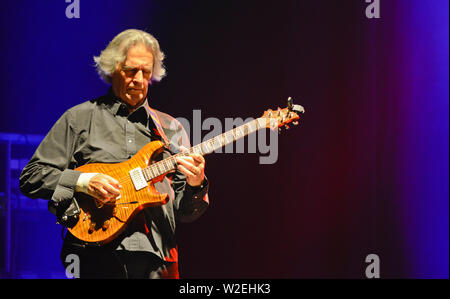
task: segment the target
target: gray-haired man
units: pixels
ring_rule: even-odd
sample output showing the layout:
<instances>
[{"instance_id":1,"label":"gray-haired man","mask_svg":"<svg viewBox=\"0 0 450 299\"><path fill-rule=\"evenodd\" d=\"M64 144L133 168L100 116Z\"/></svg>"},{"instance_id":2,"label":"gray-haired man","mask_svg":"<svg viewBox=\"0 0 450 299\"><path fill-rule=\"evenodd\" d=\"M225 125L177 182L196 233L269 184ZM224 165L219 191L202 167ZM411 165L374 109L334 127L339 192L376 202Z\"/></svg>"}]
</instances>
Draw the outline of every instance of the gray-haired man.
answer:
<instances>
[{"instance_id":1,"label":"gray-haired man","mask_svg":"<svg viewBox=\"0 0 450 299\"><path fill-rule=\"evenodd\" d=\"M120 193L121 186L119 181L103 173L82 173L73 169L88 163L115 163L128 160L142 147L153 140L164 139L169 143L172 153L164 152L163 157L189 146L189 139L182 125L169 115L149 107L148 87L151 81L159 81L164 77L163 54L156 39L147 32L131 29L117 35L95 60L99 74L104 80L112 85L106 95L78 105L65 112L52 128L20 175L20 189L28 197L49 199L57 215L63 214L75 204L77 192L89 194L103 204L114 202ZM178 256L175 229L177 222L192 222L204 213L209 204L208 193L208 182L205 176L205 160L201 155L193 154L177 158L178 167L174 174L155 184L157 192L169 194L169 202L162 206L142 209L119 237L105 245L95 246L77 239L68 232L65 238L61 256L64 264L68 255L75 254L80 258L80 278L178 278Z\"/></svg>"}]
</instances>

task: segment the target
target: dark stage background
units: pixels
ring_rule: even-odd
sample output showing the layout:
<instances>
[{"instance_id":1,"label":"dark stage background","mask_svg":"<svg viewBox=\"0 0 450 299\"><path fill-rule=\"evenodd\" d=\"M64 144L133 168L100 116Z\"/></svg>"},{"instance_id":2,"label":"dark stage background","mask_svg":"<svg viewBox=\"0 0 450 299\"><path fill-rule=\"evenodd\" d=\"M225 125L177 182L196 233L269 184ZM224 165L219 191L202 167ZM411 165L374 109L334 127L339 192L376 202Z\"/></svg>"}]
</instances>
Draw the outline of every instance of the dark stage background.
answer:
<instances>
[{"instance_id":1,"label":"dark stage background","mask_svg":"<svg viewBox=\"0 0 450 299\"><path fill-rule=\"evenodd\" d=\"M202 118L257 118L268 108L285 107L288 95L307 109L299 125L279 134L278 161L271 165L259 164L260 153L207 155L206 173L211 182L209 211L195 223L178 225L181 278L365 278L366 255L379 255L382 278L448 278L449 268L448 194L449 62L448 1L380 0L380 18L367 19L365 12L369 4L362 0L220 1L124 1L80 0L80 18L67 18L65 12L68 5L64 0L38 1L7 1L1 2L0 19L1 110L0 132L19 134L23 140L31 140L34 135L45 135L65 110L81 102L104 94L109 87L99 79L93 67L93 59L118 32L130 28L146 29L157 38L166 56L168 77L150 87L150 106L192 121L193 109L200 109ZM2 167L15 166L11 174L2 171L2 268L6 277L64 277L64 269L59 265L60 229L42 202L24 199L17 188L17 176L36 146L31 143L12 150L10 159L2 159ZM6 223L8 193L10 198L11 226ZM2 155L8 155L7 149L2 149Z\"/></svg>"}]
</instances>

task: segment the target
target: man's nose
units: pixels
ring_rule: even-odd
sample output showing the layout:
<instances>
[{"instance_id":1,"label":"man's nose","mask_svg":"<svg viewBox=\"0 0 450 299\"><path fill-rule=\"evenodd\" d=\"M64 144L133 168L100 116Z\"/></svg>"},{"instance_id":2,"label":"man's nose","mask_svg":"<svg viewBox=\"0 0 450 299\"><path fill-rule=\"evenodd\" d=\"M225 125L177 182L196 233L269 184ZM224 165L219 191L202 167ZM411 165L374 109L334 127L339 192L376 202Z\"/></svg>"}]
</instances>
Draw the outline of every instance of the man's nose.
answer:
<instances>
[{"instance_id":1,"label":"man's nose","mask_svg":"<svg viewBox=\"0 0 450 299\"><path fill-rule=\"evenodd\" d=\"M135 75L133 79L133 82L134 80L137 84L138 83L142 84L143 82L143 74L142 70L139 70Z\"/></svg>"}]
</instances>

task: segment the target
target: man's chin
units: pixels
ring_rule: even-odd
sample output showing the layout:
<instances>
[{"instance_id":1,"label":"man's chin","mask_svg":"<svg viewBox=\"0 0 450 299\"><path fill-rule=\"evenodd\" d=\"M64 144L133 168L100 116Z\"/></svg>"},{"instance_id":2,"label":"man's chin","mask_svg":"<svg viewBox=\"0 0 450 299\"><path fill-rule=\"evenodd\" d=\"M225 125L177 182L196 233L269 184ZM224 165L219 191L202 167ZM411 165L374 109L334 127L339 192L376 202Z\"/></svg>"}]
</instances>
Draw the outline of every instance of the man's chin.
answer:
<instances>
[{"instance_id":1,"label":"man's chin","mask_svg":"<svg viewBox=\"0 0 450 299\"><path fill-rule=\"evenodd\" d=\"M138 95L130 94L126 94L126 104L131 107L136 107L136 108L143 103L145 98L142 93Z\"/></svg>"}]
</instances>

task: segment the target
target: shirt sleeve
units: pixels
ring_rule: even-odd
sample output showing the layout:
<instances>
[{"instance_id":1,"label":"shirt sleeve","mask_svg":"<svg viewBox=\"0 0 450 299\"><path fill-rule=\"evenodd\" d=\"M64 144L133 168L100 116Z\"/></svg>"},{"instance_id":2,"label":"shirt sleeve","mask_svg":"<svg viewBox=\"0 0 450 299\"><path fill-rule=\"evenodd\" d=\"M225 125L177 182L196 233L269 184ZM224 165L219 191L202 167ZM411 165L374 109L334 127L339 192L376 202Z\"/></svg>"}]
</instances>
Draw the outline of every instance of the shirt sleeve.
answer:
<instances>
[{"instance_id":1,"label":"shirt sleeve","mask_svg":"<svg viewBox=\"0 0 450 299\"><path fill-rule=\"evenodd\" d=\"M20 189L23 194L31 198L39 198L51 200L57 205L64 202L66 203L73 198L77 181L81 173L71 169L73 158L74 146L77 134L75 126L71 121L71 117L70 110L61 116L43 140L28 163L22 171L19 180Z\"/></svg>"},{"instance_id":2,"label":"shirt sleeve","mask_svg":"<svg viewBox=\"0 0 450 299\"><path fill-rule=\"evenodd\" d=\"M181 222L192 222L198 219L207 209L209 205L209 198L208 194L209 188L209 181L206 177L201 185L197 187L192 187L188 184L187 184L185 175L177 169L172 179L172 187L175 193L174 206L176 219ZM186 148L190 148L190 142L185 130L179 121L174 120L177 128L175 134L170 137L170 145L172 153L178 153L181 145Z\"/></svg>"}]
</instances>

